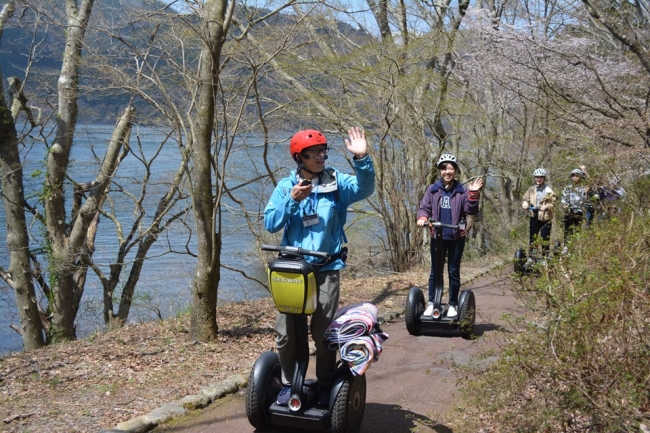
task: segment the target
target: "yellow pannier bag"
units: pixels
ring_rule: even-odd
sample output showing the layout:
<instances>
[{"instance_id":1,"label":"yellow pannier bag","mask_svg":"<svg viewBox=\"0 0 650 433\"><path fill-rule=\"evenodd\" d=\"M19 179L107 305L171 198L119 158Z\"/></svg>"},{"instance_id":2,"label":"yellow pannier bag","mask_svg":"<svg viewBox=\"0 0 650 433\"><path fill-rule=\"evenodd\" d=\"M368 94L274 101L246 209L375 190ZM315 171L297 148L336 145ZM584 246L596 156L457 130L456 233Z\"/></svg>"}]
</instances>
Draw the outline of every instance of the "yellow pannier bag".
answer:
<instances>
[{"instance_id":1,"label":"yellow pannier bag","mask_svg":"<svg viewBox=\"0 0 650 433\"><path fill-rule=\"evenodd\" d=\"M276 307L281 313L302 314L312 314L315 310L317 306L317 297L316 272L315 268L302 259L292 258L278 258L270 263L268 269L269 286Z\"/></svg>"}]
</instances>

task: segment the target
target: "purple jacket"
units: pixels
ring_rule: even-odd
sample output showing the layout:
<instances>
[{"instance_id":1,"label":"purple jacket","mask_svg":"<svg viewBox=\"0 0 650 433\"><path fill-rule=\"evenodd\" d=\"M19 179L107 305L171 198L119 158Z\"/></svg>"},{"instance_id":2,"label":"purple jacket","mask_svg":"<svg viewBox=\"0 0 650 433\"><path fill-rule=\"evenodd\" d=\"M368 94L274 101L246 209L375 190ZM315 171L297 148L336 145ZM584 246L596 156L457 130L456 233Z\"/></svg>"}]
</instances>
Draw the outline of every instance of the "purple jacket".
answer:
<instances>
[{"instance_id":1,"label":"purple jacket","mask_svg":"<svg viewBox=\"0 0 650 433\"><path fill-rule=\"evenodd\" d=\"M471 201L469 198L469 191L459 182L455 180L453 187L453 192L451 200L452 224L456 225L468 215L476 215L479 210L479 200ZM417 214L418 220L424 217L428 219L431 217L438 221L440 214L441 188L444 188L441 180L437 180L434 184L430 185L421 201ZM455 231L455 240L460 238L459 229ZM431 229L431 236L434 237L434 231Z\"/></svg>"}]
</instances>

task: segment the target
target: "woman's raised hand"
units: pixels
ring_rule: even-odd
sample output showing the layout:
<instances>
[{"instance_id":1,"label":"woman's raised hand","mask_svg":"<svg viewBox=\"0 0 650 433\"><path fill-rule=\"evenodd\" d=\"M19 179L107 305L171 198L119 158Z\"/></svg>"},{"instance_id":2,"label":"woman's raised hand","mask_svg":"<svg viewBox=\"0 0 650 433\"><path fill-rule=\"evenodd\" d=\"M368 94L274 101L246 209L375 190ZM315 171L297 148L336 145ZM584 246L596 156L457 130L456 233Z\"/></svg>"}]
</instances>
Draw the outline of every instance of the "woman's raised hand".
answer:
<instances>
[{"instance_id":1,"label":"woman's raised hand","mask_svg":"<svg viewBox=\"0 0 650 433\"><path fill-rule=\"evenodd\" d=\"M478 191L483 187L484 183L484 180L481 176L470 183L469 187L468 187L470 191Z\"/></svg>"}]
</instances>

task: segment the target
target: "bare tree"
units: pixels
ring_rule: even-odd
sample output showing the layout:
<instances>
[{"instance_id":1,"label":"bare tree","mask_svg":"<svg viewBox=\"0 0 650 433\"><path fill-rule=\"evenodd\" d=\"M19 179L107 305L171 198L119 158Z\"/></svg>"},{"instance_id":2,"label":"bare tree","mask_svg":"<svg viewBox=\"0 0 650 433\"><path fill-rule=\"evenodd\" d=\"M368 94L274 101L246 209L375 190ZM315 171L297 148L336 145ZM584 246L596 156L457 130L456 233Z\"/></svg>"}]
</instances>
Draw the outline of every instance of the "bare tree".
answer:
<instances>
[{"instance_id":1,"label":"bare tree","mask_svg":"<svg viewBox=\"0 0 650 433\"><path fill-rule=\"evenodd\" d=\"M31 269L31 258L25 212L23 177L22 166L19 154L17 136L13 118L3 96L0 99L0 171L2 175L2 194L4 201L6 225L8 235L7 244L10 255L9 272L2 272L1 276L15 291L21 326L20 332L23 336L24 348L28 350L42 347L45 341L43 328L36 298ZM14 13L14 2L10 1L4 5L0 13L0 37L7 19ZM4 95L3 78L0 70L0 95Z\"/></svg>"},{"instance_id":2,"label":"bare tree","mask_svg":"<svg viewBox=\"0 0 650 433\"><path fill-rule=\"evenodd\" d=\"M219 168L213 165L213 134L216 118L215 104L218 93L218 82L221 53L232 18L234 3L226 0L209 0L204 5L201 38L203 42L199 64L196 104L196 116L193 125L193 145L192 159L194 166L194 175L192 181L192 193L198 241L198 260L192 286L193 296L190 331L190 336L200 341L209 341L215 339L218 331L216 316L217 293L220 277L219 269L221 248L220 228L215 224L218 220L219 200L215 200L216 192L213 191L213 174Z\"/></svg>"},{"instance_id":3,"label":"bare tree","mask_svg":"<svg viewBox=\"0 0 650 433\"><path fill-rule=\"evenodd\" d=\"M66 45L58 86L57 122L55 128L55 141L49 147L46 175L43 184L42 204L30 205L25 199L25 189L13 177L23 178L20 150L30 139L25 133L18 139L14 122L19 112L23 112L36 136L48 145L47 123L40 123L40 116L33 116L22 90L31 80L11 79L12 111L8 110L3 100L4 113L10 121L4 122L7 146L2 145L6 155L2 169L3 179L10 179L13 186L3 188L8 229L8 243L19 255L12 254L9 271L1 270L2 279L16 291L21 325L25 348L30 349L44 344L43 331L47 336L47 342L76 338L75 323L83 295L89 268L97 275L104 289L104 320L108 327L122 326L127 320L137 284L150 247L169 226L188 212L189 207L181 204L186 195L182 187L183 180L188 173L187 164L189 156L180 159L178 172L169 183L168 191L161 196L154 212L146 209L145 198L149 197L154 158L150 161L133 153L130 138L136 112L131 103L144 92L131 92L131 99L117 123L103 155L97 157L98 173L93 181L78 183L69 163L77 119L77 101L82 92L92 90L84 86L82 49L84 37L89 26L93 3L68 1L65 5ZM101 214L114 224L119 245L107 275L94 260L95 242ZM132 195L116 180L120 163L129 155L141 161L145 170L140 197ZM136 219L126 231L116 212L103 209L111 194L133 197ZM43 243L31 246L24 212L29 212L37 223L46 227ZM65 186L68 182L74 186L73 207L67 215ZM121 299L118 312L113 312L113 297L127 270L128 274L121 289ZM24 5L22 18L39 15L39 3ZM38 303L39 295L35 293L34 281L39 285L45 309ZM3 26L10 13L13 2L4 7ZM60 11L54 10L48 15L54 19ZM96 78L103 77L106 84L106 74L96 74ZM147 227L145 216L152 215ZM24 270L17 273L18 265ZM123 87L127 94L129 87ZM38 261L45 260L45 266Z\"/></svg>"}]
</instances>

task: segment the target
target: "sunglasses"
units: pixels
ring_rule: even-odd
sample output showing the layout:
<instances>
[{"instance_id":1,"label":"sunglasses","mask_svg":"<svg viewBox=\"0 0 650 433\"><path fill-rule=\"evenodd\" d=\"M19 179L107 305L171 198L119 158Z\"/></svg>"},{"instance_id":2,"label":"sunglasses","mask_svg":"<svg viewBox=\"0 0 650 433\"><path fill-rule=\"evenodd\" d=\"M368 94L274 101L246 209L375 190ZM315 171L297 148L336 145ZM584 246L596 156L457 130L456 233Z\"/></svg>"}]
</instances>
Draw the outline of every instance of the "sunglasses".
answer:
<instances>
[{"instance_id":1,"label":"sunglasses","mask_svg":"<svg viewBox=\"0 0 650 433\"><path fill-rule=\"evenodd\" d=\"M303 152L302 153L310 157L317 157L321 155L327 155L329 148L326 146L322 147L313 147L303 150Z\"/></svg>"}]
</instances>

